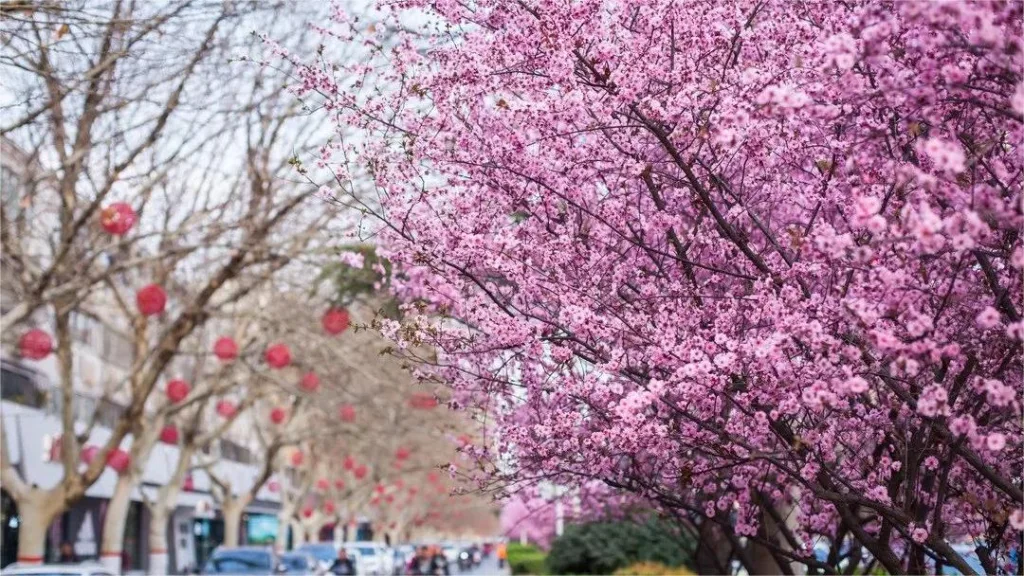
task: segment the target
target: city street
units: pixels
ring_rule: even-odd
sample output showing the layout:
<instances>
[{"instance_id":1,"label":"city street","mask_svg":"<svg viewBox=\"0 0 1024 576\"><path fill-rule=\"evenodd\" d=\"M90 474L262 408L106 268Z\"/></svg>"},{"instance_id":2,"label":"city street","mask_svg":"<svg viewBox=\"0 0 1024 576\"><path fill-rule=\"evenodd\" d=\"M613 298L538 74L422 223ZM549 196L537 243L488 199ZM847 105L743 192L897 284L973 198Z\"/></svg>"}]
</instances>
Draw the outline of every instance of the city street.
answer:
<instances>
[{"instance_id":1,"label":"city street","mask_svg":"<svg viewBox=\"0 0 1024 576\"><path fill-rule=\"evenodd\" d=\"M495 555L491 555L483 559L480 565L470 570L459 573L462 575L483 576L509 575L510 571L507 562L503 568L499 568L497 559Z\"/></svg>"}]
</instances>

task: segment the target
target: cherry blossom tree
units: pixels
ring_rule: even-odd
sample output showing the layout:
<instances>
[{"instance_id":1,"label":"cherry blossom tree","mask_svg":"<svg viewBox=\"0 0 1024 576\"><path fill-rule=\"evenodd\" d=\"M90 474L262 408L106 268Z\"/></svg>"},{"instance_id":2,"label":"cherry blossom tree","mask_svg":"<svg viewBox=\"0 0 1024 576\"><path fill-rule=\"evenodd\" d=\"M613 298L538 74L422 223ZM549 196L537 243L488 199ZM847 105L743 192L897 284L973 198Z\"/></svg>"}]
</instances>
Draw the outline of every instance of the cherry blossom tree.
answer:
<instances>
[{"instance_id":1,"label":"cherry blossom tree","mask_svg":"<svg viewBox=\"0 0 1024 576\"><path fill-rule=\"evenodd\" d=\"M542 480L570 487L595 480L637 497L683 524L713 554L697 563L719 573L734 559L752 573L886 569L890 573L938 572L947 566L973 574L960 545L969 545L988 573L1020 573L1024 507L1021 474L1022 281L1020 145L1024 120L1020 2L652 2L592 0L570 3L442 0L380 4L381 20L370 27L337 9L322 52L328 58L334 44L362 41L366 60L348 66L279 53L296 68L298 96L319 105L340 136L320 154L325 197L360 206L394 271L392 284L406 304L401 318L379 323L424 378L451 386L451 405L487 415L497 434L497 449L476 454L489 465L478 481L510 490ZM356 195L366 181L377 195Z\"/></svg>"}]
</instances>

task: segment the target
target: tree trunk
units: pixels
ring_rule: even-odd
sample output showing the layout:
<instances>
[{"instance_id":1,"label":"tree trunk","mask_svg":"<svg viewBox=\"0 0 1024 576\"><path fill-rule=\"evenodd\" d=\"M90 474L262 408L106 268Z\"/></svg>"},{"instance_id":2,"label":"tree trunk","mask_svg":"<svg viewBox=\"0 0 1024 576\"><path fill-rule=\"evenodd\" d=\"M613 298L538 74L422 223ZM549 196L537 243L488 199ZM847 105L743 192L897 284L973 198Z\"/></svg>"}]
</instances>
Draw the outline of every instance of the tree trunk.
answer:
<instances>
[{"instance_id":1,"label":"tree trunk","mask_svg":"<svg viewBox=\"0 0 1024 576\"><path fill-rule=\"evenodd\" d=\"M127 474L119 476L113 493L108 503L103 523L100 558L102 565L113 573L120 573L121 569L125 526L129 507L131 502L130 498L135 482L133 475Z\"/></svg>"},{"instance_id":2,"label":"tree trunk","mask_svg":"<svg viewBox=\"0 0 1024 576\"><path fill-rule=\"evenodd\" d=\"M713 574L730 573L730 551L731 545L722 532L722 528L710 520L705 519L699 524L697 548L694 555L695 567L698 574Z\"/></svg>"},{"instance_id":3,"label":"tree trunk","mask_svg":"<svg viewBox=\"0 0 1024 576\"><path fill-rule=\"evenodd\" d=\"M305 530L301 523L293 520L289 524L292 529L292 544L293 548L297 547L305 543L306 540L305 535Z\"/></svg>"},{"instance_id":4,"label":"tree trunk","mask_svg":"<svg viewBox=\"0 0 1024 576\"><path fill-rule=\"evenodd\" d=\"M34 490L29 496L17 502L20 521L18 528L18 539L17 562L22 564L33 565L39 565L43 563L45 554L46 534L50 525L59 513L63 511L63 506L52 504L61 500L54 498L45 499L46 492Z\"/></svg>"},{"instance_id":5,"label":"tree trunk","mask_svg":"<svg viewBox=\"0 0 1024 576\"><path fill-rule=\"evenodd\" d=\"M168 524L169 516L163 503L158 502L156 506L150 508L150 519L148 539L149 550L148 554L149 560L147 574L163 575L168 574L169 563L168 546Z\"/></svg>"},{"instance_id":6,"label":"tree trunk","mask_svg":"<svg viewBox=\"0 0 1024 576\"><path fill-rule=\"evenodd\" d=\"M225 500L222 504L222 513L224 521L224 546L238 546L240 541L240 532L241 518L245 505L242 499L232 498Z\"/></svg>"}]
</instances>

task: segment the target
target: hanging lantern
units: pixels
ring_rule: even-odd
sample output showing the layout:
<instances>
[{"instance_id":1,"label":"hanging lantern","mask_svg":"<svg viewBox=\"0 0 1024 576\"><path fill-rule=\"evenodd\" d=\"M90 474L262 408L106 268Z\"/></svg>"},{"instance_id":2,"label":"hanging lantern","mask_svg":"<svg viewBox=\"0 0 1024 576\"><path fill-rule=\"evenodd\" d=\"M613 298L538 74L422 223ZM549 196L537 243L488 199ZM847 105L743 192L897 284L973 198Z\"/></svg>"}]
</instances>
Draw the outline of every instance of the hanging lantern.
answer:
<instances>
[{"instance_id":1,"label":"hanging lantern","mask_svg":"<svg viewBox=\"0 0 1024 576\"><path fill-rule=\"evenodd\" d=\"M122 474L128 470L131 461L130 456L128 453L118 448L108 453L106 460L107 465L119 474Z\"/></svg>"},{"instance_id":2,"label":"hanging lantern","mask_svg":"<svg viewBox=\"0 0 1024 576\"><path fill-rule=\"evenodd\" d=\"M52 339L49 334L40 329L30 329L21 336L18 343L19 353L21 357L31 360L40 360L46 357L52 352L53 346Z\"/></svg>"},{"instance_id":3,"label":"hanging lantern","mask_svg":"<svg viewBox=\"0 0 1024 576\"><path fill-rule=\"evenodd\" d=\"M355 465L355 459L351 456L346 456L343 462L343 466L345 470L349 470L350 471L354 469Z\"/></svg>"},{"instance_id":4,"label":"hanging lantern","mask_svg":"<svg viewBox=\"0 0 1024 576\"><path fill-rule=\"evenodd\" d=\"M336 508L333 502L329 501L325 501L323 508L325 515L332 515L336 512Z\"/></svg>"},{"instance_id":5,"label":"hanging lantern","mask_svg":"<svg viewBox=\"0 0 1024 576\"><path fill-rule=\"evenodd\" d=\"M100 223L102 228L109 234L117 236L121 236L127 233L133 226L137 219L136 213L129 203L121 202L115 202L104 208L100 213Z\"/></svg>"},{"instance_id":6,"label":"hanging lantern","mask_svg":"<svg viewBox=\"0 0 1024 576\"><path fill-rule=\"evenodd\" d=\"M304 460L304 453L300 450L295 450L291 455L290 460L293 467L298 467L302 465Z\"/></svg>"},{"instance_id":7,"label":"hanging lantern","mask_svg":"<svg viewBox=\"0 0 1024 576\"><path fill-rule=\"evenodd\" d=\"M359 465L354 469L353 473L357 479L362 479L366 477L368 470L365 465Z\"/></svg>"},{"instance_id":8,"label":"hanging lantern","mask_svg":"<svg viewBox=\"0 0 1024 576\"><path fill-rule=\"evenodd\" d=\"M176 445L179 440L179 431L175 425L171 424L172 425L167 425L161 430L159 438L161 442L168 444Z\"/></svg>"},{"instance_id":9,"label":"hanging lantern","mask_svg":"<svg viewBox=\"0 0 1024 576\"><path fill-rule=\"evenodd\" d=\"M315 392L318 388L320 384L320 378L313 372L307 372L302 378L300 382L300 387L307 392Z\"/></svg>"},{"instance_id":10,"label":"hanging lantern","mask_svg":"<svg viewBox=\"0 0 1024 576\"><path fill-rule=\"evenodd\" d=\"M302 515L306 518L310 518L312 517L314 513L314 509L310 506L305 506L302 512Z\"/></svg>"},{"instance_id":11,"label":"hanging lantern","mask_svg":"<svg viewBox=\"0 0 1024 576\"><path fill-rule=\"evenodd\" d=\"M191 475L187 475L183 481L182 490L190 492L194 490L194 480Z\"/></svg>"},{"instance_id":12,"label":"hanging lantern","mask_svg":"<svg viewBox=\"0 0 1024 576\"><path fill-rule=\"evenodd\" d=\"M168 382L166 388L166 394L171 403L179 403L187 397L190 391L190 387L188 383L180 379L175 379Z\"/></svg>"},{"instance_id":13,"label":"hanging lantern","mask_svg":"<svg viewBox=\"0 0 1024 576\"><path fill-rule=\"evenodd\" d=\"M414 409L427 410L435 408L438 404L437 400L432 394L421 392L411 394L409 401L410 404Z\"/></svg>"},{"instance_id":14,"label":"hanging lantern","mask_svg":"<svg viewBox=\"0 0 1024 576\"><path fill-rule=\"evenodd\" d=\"M379 483L375 486L375 492L379 494L383 494L384 493L386 489L384 485Z\"/></svg>"},{"instance_id":15,"label":"hanging lantern","mask_svg":"<svg viewBox=\"0 0 1024 576\"><path fill-rule=\"evenodd\" d=\"M356 412L355 407L349 404L344 404L339 409L339 418L344 422L354 422L356 417Z\"/></svg>"},{"instance_id":16,"label":"hanging lantern","mask_svg":"<svg viewBox=\"0 0 1024 576\"><path fill-rule=\"evenodd\" d=\"M87 465L94 459L99 450L97 446L90 445L86 445L83 449L80 454L80 460Z\"/></svg>"},{"instance_id":17,"label":"hanging lantern","mask_svg":"<svg viewBox=\"0 0 1024 576\"><path fill-rule=\"evenodd\" d=\"M328 480L322 478L318 479L316 485L318 490L322 492L326 492L330 488L330 484Z\"/></svg>"},{"instance_id":18,"label":"hanging lantern","mask_svg":"<svg viewBox=\"0 0 1024 576\"><path fill-rule=\"evenodd\" d=\"M344 481L340 479L336 479L334 482L334 488L339 491L344 489L345 485Z\"/></svg>"},{"instance_id":19,"label":"hanging lantern","mask_svg":"<svg viewBox=\"0 0 1024 576\"><path fill-rule=\"evenodd\" d=\"M235 359L238 354L238 347L233 338L225 336L218 339L215 343L213 349L215 356L222 361L229 361Z\"/></svg>"},{"instance_id":20,"label":"hanging lantern","mask_svg":"<svg viewBox=\"0 0 1024 576\"><path fill-rule=\"evenodd\" d=\"M288 366L291 362L291 355L288 346L284 344L278 343L268 347L265 352L265 359L268 365L275 369L280 369Z\"/></svg>"},{"instance_id":21,"label":"hanging lantern","mask_svg":"<svg viewBox=\"0 0 1024 576\"><path fill-rule=\"evenodd\" d=\"M285 422L287 418L287 412L284 408L280 407L276 407L271 410L270 415L271 422L277 425L279 425Z\"/></svg>"},{"instance_id":22,"label":"hanging lantern","mask_svg":"<svg viewBox=\"0 0 1024 576\"><path fill-rule=\"evenodd\" d=\"M162 287L156 284L149 284L138 290L136 294L136 299L138 308L141 313L146 316L150 316L159 314L163 312L166 306L167 300L167 296Z\"/></svg>"},{"instance_id":23,"label":"hanging lantern","mask_svg":"<svg viewBox=\"0 0 1024 576\"><path fill-rule=\"evenodd\" d=\"M216 405L216 413L220 416L224 418L230 418L235 415L236 409L235 405L230 401L226 400L220 400Z\"/></svg>"},{"instance_id":24,"label":"hanging lantern","mask_svg":"<svg viewBox=\"0 0 1024 576\"><path fill-rule=\"evenodd\" d=\"M270 480L267 485L268 490L272 493L277 493L280 489L280 483L276 480Z\"/></svg>"},{"instance_id":25,"label":"hanging lantern","mask_svg":"<svg viewBox=\"0 0 1024 576\"><path fill-rule=\"evenodd\" d=\"M322 327L328 334L335 335L342 333L348 328L350 320L348 311L343 308L329 308L322 317Z\"/></svg>"},{"instance_id":26,"label":"hanging lantern","mask_svg":"<svg viewBox=\"0 0 1024 576\"><path fill-rule=\"evenodd\" d=\"M400 461L407 459L411 455L411 451L407 448L403 447L399 447L396 451L395 458Z\"/></svg>"}]
</instances>

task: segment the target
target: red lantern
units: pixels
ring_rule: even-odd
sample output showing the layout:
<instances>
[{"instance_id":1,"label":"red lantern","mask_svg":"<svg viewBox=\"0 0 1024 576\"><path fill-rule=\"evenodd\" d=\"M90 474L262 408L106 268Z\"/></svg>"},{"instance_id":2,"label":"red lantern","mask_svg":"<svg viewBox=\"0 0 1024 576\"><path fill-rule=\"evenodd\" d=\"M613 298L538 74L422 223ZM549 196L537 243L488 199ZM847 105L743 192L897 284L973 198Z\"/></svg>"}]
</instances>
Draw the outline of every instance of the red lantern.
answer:
<instances>
[{"instance_id":1,"label":"red lantern","mask_svg":"<svg viewBox=\"0 0 1024 576\"><path fill-rule=\"evenodd\" d=\"M423 393L421 392L412 394L409 401L410 405L414 408L424 410L432 409L436 407L438 403L437 399L432 395L428 393Z\"/></svg>"},{"instance_id":2,"label":"red lantern","mask_svg":"<svg viewBox=\"0 0 1024 576\"><path fill-rule=\"evenodd\" d=\"M99 448L95 446L91 445L86 445L80 454L80 460L84 463L88 465L95 457L99 450Z\"/></svg>"},{"instance_id":3,"label":"red lantern","mask_svg":"<svg viewBox=\"0 0 1024 576\"><path fill-rule=\"evenodd\" d=\"M407 448L401 447L396 450L395 458L400 461L407 459L411 455L411 451Z\"/></svg>"},{"instance_id":4,"label":"red lantern","mask_svg":"<svg viewBox=\"0 0 1024 576\"><path fill-rule=\"evenodd\" d=\"M384 493L386 489L384 485L378 483L375 487L375 491L379 494L383 494Z\"/></svg>"},{"instance_id":5,"label":"red lantern","mask_svg":"<svg viewBox=\"0 0 1024 576\"><path fill-rule=\"evenodd\" d=\"M326 479L318 479L316 484L318 491L326 492L330 487L330 482Z\"/></svg>"},{"instance_id":6,"label":"red lantern","mask_svg":"<svg viewBox=\"0 0 1024 576\"><path fill-rule=\"evenodd\" d=\"M355 468L353 473L357 479L362 479L366 477L368 470L365 465L360 465Z\"/></svg>"},{"instance_id":7,"label":"red lantern","mask_svg":"<svg viewBox=\"0 0 1024 576\"><path fill-rule=\"evenodd\" d=\"M307 506L303 509L302 513L305 518L310 518L313 516L314 512L313 508L309 506Z\"/></svg>"},{"instance_id":8,"label":"red lantern","mask_svg":"<svg viewBox=\"0 0 1024 576\"><path fill-rule=\"evenodd\" d=\"M348 328L350 320L348 311L343 308L331 308L326 311L322 318L322 324L323 328L328 334L335 335L342 333Z\"/></svg>"},{"instance_id":9,"label":"red lantern","mask_svg":"<svg viewBox=\"0 0 1024 576\"><path fill-rule=\"evenodd\" d=\"M327 515L332 515L337 511L333 502L328 501L324 503L324 513Z\"/></svg>"},{"instance_id":10,"label":"red lantern","mask_svg":"<svg viewBox=\"0 0 1024 576\"><path fill-rule=\"evenodd\" d=\"M216 411L218 415L224 418L230 418L235 415L236 409L235 405L231 402L227 400L220 400L216 405Z\"/></svg>"},{"instance_id":11,"label":"red lantern","mask_svg":"<svg viewBox=\"0 0 1024 576\"><path fill-rule=\"evenodd\" d=\"M342 490L345 488L345 484L343 480L337 478L334 482L334 486L336 490Z\"/></svg>"},{"instance_id":12,"label":"red lantern","mask_svg":"<svg viewBox=\"0 0 1024 576\"><path fill-rule=\"evenodd\" d=\"M40 360L46 357L52 352L53 346L52 339L49 334L42 330L38 329L31 329L24 333L19 340L18 346L20 355L24 358L31 360Z\"/></svg>"},{"instance_id":13,"label":"red lantern","mask_svg":"<svg viewBox=\"0 0 1024 576\"><path fill-rule=\"evenodd\" d=\"M122 202L115 202L104 208L100 213L100 223L103 229L109 234L119 236L126 234L133 226L137 219L136 213L128 203Z\"/></svg>"},{"instance_id":14,"label":"red lantern","mask_svg":"<svg viewBox=\"0 0 1024 576\"><path fill-rule=\"evenodd\" d=\"M436 472L430 472L428 475L428 481L432 483L436 483L440 481L440 477L438 473Z\"/></svg>"},{"instance_id":15,"label":"red lantern","mask_svg":"<svg viewBox=\"0 0 1024 576\"><path fill-rule=\"evenodd\" d=\"M355 465L355 459L351 456L346 456L343 462L343 466L345 470L349 470L350 471L354 469Z\"/></svg>"},{"instance_id":16,"label":"red lantern","mask_svg":"<svg viewBox=\"0 0 1024 576\"><path fill-rule=\"evenodd\" d=\"M178 443L179 437L179 432L176 426L172 425L167 425L161 430L159 438L161 442L174 445Z\"/></svg>"},{"instance_id":17,"label":"red lantern","mask_svg":"<svg viewBox=\"0 0 1024 576\"><path fill-rule=\"evenodd\" d=\"M280 484L277 480L272 480L268 482L267 487L269 491L273 493L277 493L280 489Z\"/></svg>"},{"instance_id":18,"label":"red lantern","mask_svg":"<svg viewBox=\"0 0 1024 576\"><path fill-rule=\"evenodd\" d=\"M320 384L319 377L313 372L307 372L302 378L300 382L301 388L308 392L315 392Z\"/></svg>"},{"instance_id":19,"label":"red lantern","mask_svg":"<svg viewBox=\"0 0 1024 576\"><path fill-rule=\"evenodd\" d=\"M128 453L120 449L116 449L108 453L106 460L107 465L119 474L122 474L128 470L131 461L130 456Z\"/></svg>"},{"instance_id":20,"label":"red lantern","mask_svg":"<svg viewBox=\"0 0 1024 576\"><path fill-rule=\"evenodd\" d=\"M304 459L304 455L302 451L298 450L292 453L290 459L292 466L297 467L302 466Z\"/></svg>"},{"instance_id":21,"label":"red lantern","mask_svg":"<svg viewBox=\"0 0 1024 576\"><path fill-rule=\"evenodd\" d=\"M166 306L167 300L167 296L162 287L156 284L149 284L138 290L136 298L138 308L143 315L150 316L162 313Z\"/></svg>"},{"instance_id":22,"label":"red lantern","mask_svg":"<svg viewBox=\"0 0 1024 576\"><path fill-rule=\"evenodd\" d=\"M230 361L237 357L238 353L238 347L233 338L224 336L218 339L214 344L213 351L217 358L223 361Z\"/></svg>"},{"instance_id":23,"label":"red lantern","mask_svg":"<svg viewBox=\"0 0 1024 576\"><path fill-rule=\"evenodd\" d=\"M182 489L185 491L194 491L194 481L192 476L189 475L184 478Z\"/></svg>"},{"instance_id":24,"label":"red lantern","mask_svg":"<svg viewBox=\"0 0 1024 576\"><path fill-rule=\"evenodd\" d=\"M386 502L389 503L393 503L394 501L394 495L392 494L388 494L385 498Z\"/></svg>"},{"instance_id":25,"label":"red lantern","mask_svg":"<svg viewBox=\"0 0 1024 576\"><path fill-rule=\"evenodd\" d=\"M270 415L271 422L277 425L284 423L287 418L287 412L284 408L280 407L276 407L271 410Z\"/></svg>"},{"instance_id":26,"label":"red lantern","mask_svg":"<svg viewBox=\"0 0 1024 576\"><path fill-rule=\"evenodd\" d=\"M190 391L190 387L188 383L183 380L175 379L168 382L166 388L166 394L171 403L176 403L180 402L186 398Z\"/></svg>"},{"instance_id":27,"label":"red lantern","mask_svg":"<svg viewBox=\"0 0 1024 576\"><path fill-rule=\"evenodd\" d=\"M278 343L270 346L266 349L265 356L265 360L269 366L276 369L280 369L288 366L291 362L291 356L290 351L287 345Z\"/></svg>"},{"instance_id":28,"label":"red lantern","mask_svg":"<svg viewBox=\"0 0 1024 576\"><path fill-rule=\"evenodd\" d=\"M344 422L354 422L356 416L356 412L354 406L348 404L344 404L339 409L339 418Z\"/></svg>"}]
</instances>

